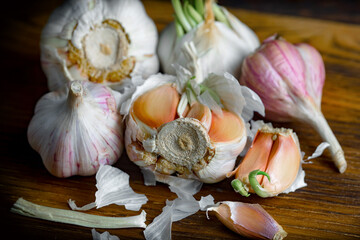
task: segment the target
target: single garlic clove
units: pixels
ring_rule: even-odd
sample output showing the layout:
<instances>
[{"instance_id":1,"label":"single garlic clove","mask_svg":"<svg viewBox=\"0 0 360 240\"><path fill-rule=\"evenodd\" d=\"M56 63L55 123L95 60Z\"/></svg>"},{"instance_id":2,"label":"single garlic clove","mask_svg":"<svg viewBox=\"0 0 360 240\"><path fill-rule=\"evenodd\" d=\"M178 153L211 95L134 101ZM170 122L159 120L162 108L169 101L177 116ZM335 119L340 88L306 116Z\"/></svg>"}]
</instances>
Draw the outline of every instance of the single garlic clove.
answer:
<instances>
[{"instance_id":1,"label":"single garlic clove","mask_svg":"<svg viewBox=\"0 0 360 240\"><path fill-rule=\"evenodd\" d=\"M206 106L198 102L195 102L191 107L189 111L186 116L186 117L190 118L194 118L200 121L208 131L210 128L211 123L212 119L212 115L210 109Z\"/></svg>"},{"instance_id":2,"label":"single garlic clove","mask_svg":"<svg viewBox=\"0 0 360 240\"><path fill-rule=\"evenodd\" d=\"M152 128L158 128L163 124L171 121L175 119L176 114L177 106L179 102L180 98L175 88L169 85L164 85L160 87L147 92L143 95L138 98L134 103L133 108L133 114L143 123Z\"/></svg>"},{"instance_id":3,"label":"single garlic clove","mask_svg":"<svg viewBox=\"0 0 360 240\"><path fill-rule=\"evenodd\" d=\"M291 129L277 128L273 128L265 124L257 133L249 150L240 164L237 169L232 172L228 176L235 173L235 177L243 183L250 192L255 192L262 197L269 197L278 195L290 187L294 182L298 174L301 162L301 153L296 134ZM269 175L268 176L253 174L251 173L256 170L264 172ZM257 183L252 182L250 175L254 175L257 179ZM261 189L261 193L257 192L258 187Z\"/></svg>"},{"instance_id":4,"label":"single garlic clove","mask_svg":"<svg viewBox=\"0 0 360 240\"><path fill-rule=\"evenodd\" d=\"M233 231L241 235L249 238L258 239L274 239L279 240L284 238L288 235L279 224L258 204L251 204L239 202L222 202L219 206L210 208L206 211L214 211L218 219L227 227Z\"/></svg>"},{"instance_id":5,"label":"single garlic clove","mask_svg":"<svg viewBox=\"0 0 360 240\"><path fill-rule=\"evenodd\" d=\"M222 116L217 115L213 113L212 118L211 126L209 132L210 139L214 142L226 142L237 141L242 138L246 135L245 125L243 121L240 117L229 111L223 110L223 112Z\"/></svg>"}]
</instances>

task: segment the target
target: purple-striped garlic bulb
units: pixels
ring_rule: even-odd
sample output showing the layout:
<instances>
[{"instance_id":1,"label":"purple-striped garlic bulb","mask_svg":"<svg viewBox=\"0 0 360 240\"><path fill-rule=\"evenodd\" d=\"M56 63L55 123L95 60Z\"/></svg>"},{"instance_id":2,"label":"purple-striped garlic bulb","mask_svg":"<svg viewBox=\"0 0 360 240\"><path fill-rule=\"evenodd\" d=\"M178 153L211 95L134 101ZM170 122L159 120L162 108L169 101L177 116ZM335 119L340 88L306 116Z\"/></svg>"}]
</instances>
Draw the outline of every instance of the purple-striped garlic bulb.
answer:
<instances>
[{"instance_id":1,"label":"purple-striped garlic bulb","mask_svg":"<svg viewBox=\"0 0 360 240\"><path fill-rule=\"evenodd\" d=\"M305 122L313 126L323 139L331 145L329 147L334 163L342 174L346 169L347 165L342 148L333 133L321 111L321 103L322 91L325 79L325 67L321 56L315 48L307 44L303 43L293 45L285 40L274 35L265 40L260 48L253 54L248 56L243 62L240 83L247 86L256 92L261 98L265 106L266 114L267 118L274 121L289 121L296 120Z\"/></svg>"},{"instance_id":2,"label":"purple-striped garlic bulb","mask_svg":"<svg viewBox=\"0 0 360 240\"><path fill-rule=\"evenodd\" d=\"M95 174L101 164L114 164L120 156L123 150L123 133L122 118L119 112L121 97L120 93L113 91L109 88L103 85L92 83L88 81L72 81L67 88L52 92L46 94L37 102L34 115L28 127L28 140L33 149L39 153L46 168L53 175L59 177L67 177L75 175L79 175L86 176Z\"/></svg>"}]
</instances>

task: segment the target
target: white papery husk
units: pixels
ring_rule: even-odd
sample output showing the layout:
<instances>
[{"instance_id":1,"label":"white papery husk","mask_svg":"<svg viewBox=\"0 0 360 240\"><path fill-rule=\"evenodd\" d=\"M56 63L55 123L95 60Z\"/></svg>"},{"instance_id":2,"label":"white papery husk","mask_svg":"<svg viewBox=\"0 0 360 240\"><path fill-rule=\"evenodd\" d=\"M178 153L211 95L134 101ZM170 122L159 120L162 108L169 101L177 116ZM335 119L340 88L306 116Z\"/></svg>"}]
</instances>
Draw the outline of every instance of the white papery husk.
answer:
<instances>
[{"instance_id":1,"label":"white papery husk","mask_svg":"<svg viewBox=\"0 0 360 240\"><path fill-rule=\"evenodd\" d=\"M29 142L33 149L39 152L45 166L50 173L58 177L67 177L75 175L79 175L86 176L95 174L101 164L112 164L116 162L122 153L123 147L123 133L122 118L119 113L120 103L123 100L120 94L103 85L96 84L86 81L75 81L71 83L69 88L65 87L58 91L51 92L43 96L37 103L35 109L35 113L29 125L27 134Z\"/></svg>"},{"instance_id":2,"label":"white papery husk","mask_svg":"<svg viewBox=\"0 0 360 240\"><path fill-rule=\"evenodd\" d=\"M93 240L119 240L121 239L114 235L112 235L107 231L106 231L102 233L97 232L95 229L92 229L91 231Z\"/></svg>"},{"instance_id":3,"label":"white papery husk","mask_svg":"<svg viewBox=\"0 0 360 240\"><path fill-rule=\"evenodd\" d=\"M199 61L204 77L210 73L221 74L228 72L233 75L238 75L240 69L241 63L245 57L259 47L260 43L256 35L252 30L224 8L222 8L230 27L221 22L203 22L199 24L179 39L177 36L174 23L169 24L160 34L158 49L158 54L161 66L163 72L170 74L175 74L175 70L170 65L174 63L186 67L187 59L182 50L185 42L194 42L196 49L199 54Z\"/></svg>"},{"instance_id":4,"label":"white papery husk","mask_svg":"<svg viewBox=\"0 0 360 240\"><path fill-rule=\"evenodd\" d=\"M129 74L117 82L104 81L103 84L109 85L115 89L122 90L122 83L130 80L134 76L139 75L146 77L157 72L159 68L159 62L156 53L156 48L158 36L156 27L153 21L147 15L143 5L139 0L106 0L102 1L88 0L84 1L70 0L65 2L53 12L42 32L41 39L41 64L48 80L48 86L50 90L55 90L62 86L69 81L77 79L89 80L89 74L82 71L81 66L71 63L68 57L69 49L71 48L70 44L78 50L82 50L88 54L95 54L95 58L104 57L113 53L118 54L119 48L112 49L117 42L109 42L111 37L120 41L116 36L115 31L107 31L108 36L101 40L98 36L92 43L87 53L84 49L86 38L89 34L97 29L112 28L108 26L104 27L102 25L104 21L109 20L119 23L124 41L128 43L124 54L121 59L123 60L131 58L136 62ZM105 71L109 71L119 66L113 66L109 65L105 66L99 66L97 69ZM104 51L100 48L105 44ZM99 64L104 64L105 61L100 61ZM120 47L126 45L119 43Z\"/></svg>"},{"instance_id":5,"label":"white papery husk","mask_svg":"<svg viewBox=\"0 0 360 240\"><path fill-rule=\"evenodd\" d=\"M95 194L96 199L95 202L86 205L82 207L78 207L73 200L69 199L68 203L72 210L77 210L84 211L89 210L95 207L99 208L113 204L120 205L124 205L127 210L139 211L142 205L147 203L148 199L144 194L139 194L134 192L130 186L129 181L129 175L117 168L111 166L105 165L101 165L96 175L97 182L96 186L98 190Z\"/></svg>"},{"instance_id":6,"label":"white papery husk","mask_svg":"<svg viewBox=\"0 0 360 240\"><path fill-rule=\"evenodd\" d=\"M179 66L175 66L177 77L160 74L154 75L135 88L131 98L121 106L121 114L127 115L125 137L125 145L129 158L135 163L142 168L146 167L152 171L156 171L156 164L149 164L150 161L156 161L157 154L150 150L158 131L147 126L136 118L133 114L128 114L134 102L138 97L151 90L166 84L173 85L181 96L184 92L186 83L192 76L189 71ZM243 121L242 113L245 113L244 119L248 119L252 117L253 111L257 111L261 114L264 114L264 108L261 101L257 95L249 89L239 85L238 81L230 74L226 73L223 75L210 74L201 84L211 89L222 99L222 103L227 110L235 114ZM231 171L234 167L237 157L244 147L247 140L246 133L243 137L230 142L211 142L211 146L215 149L215 153L209 164L200 170L194 170L189 173L181 175L181 177L198 179L203 182L212 183L219 182L225 178L227 172ZM211 108L206 99L202 101L201 96L198 96L199 101ZM195 91L197 86L196 79L191 83ZM241 95L244 91L246 98ZM152 150L155 150L155 145Z\"/></svg>"}]
</instances>

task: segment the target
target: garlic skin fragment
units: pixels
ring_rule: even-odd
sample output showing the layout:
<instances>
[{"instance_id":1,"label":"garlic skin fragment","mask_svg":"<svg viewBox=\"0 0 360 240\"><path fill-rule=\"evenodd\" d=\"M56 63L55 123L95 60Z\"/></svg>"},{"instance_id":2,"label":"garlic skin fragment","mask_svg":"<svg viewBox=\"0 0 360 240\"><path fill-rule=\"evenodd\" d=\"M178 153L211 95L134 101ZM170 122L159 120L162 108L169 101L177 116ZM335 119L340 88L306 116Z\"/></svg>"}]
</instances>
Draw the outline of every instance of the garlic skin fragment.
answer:
<instances>
[{"instance_id":1,"label":"garlic skin fragment","mask_svg":"<svg viewBox=\"0 0 360 240\"><path fill-rule=\"evenodd\" d=\"M123 133L122 118L119 112L121 97L120 93L116 92L105 86L85 81L74 81L69 84L69 88L64 88L58 91L51 92L43 96L36 105L35 109L35 113L29 125L27 135L31 147L39 153L45 166L50 173L58 177L67 177L75 175L87 176L95 174L101 164L105 164L112 165L117 161L123 150Z\"/></svg>"},{"instance_id":2,"label":"garlic skin fragment","mask_svg":"<svg viewBox=\"0 0 360 240\"><path fill-rule=\"evenodd\" d=\"M158 36L155 24L148 16L141 1L135 0L105 0L101 1L89 0L80 1L74 0L67 0L53 12L42 32L40 45L41 49L41 64L48 81L48 87L52 91L64 86L67 82L81 79L108 85L117 90L122 90L125 83L130 82L132 77L138 75L146 77L157 72L159 68L159 63L156 51Z\"/></svg>"},{"instance_id":3,"label":"garlic skin fragment","mask_svg":"<svg viewBox=\"0 0 360 240\"><path fill-rule=\"evenodd\" d=\"M254 138L252 145L239 165L235 170L227 175L230 176L235 174L235 178L240 180L250 192L255 192L250 180L250 173L256 170L262 171L268 174L271 180L262 175L256 176L259 186L261 192L257 194L262 197L272 197L284 192L293 185L297 185L299 187L303 187L305 174L301 167L302 156L297 136L291 129L277 128L272 128L269 124L264 124L262 128L260 128ZM292 189L288 191L294 191L297 189Z\"/></svg>"},{"instance_id":4,"label":"garlic skin fragment","mask_svg":"<svg viewBox=\"0 0 360 240\"><path fill-rule=\"evenodd\" d=\"M278 121L291 121L295 120L305 122L312 126L320 135L322 139L330 144L329 149L334 162L340 173L346 172L347 164L343 151L338 141L332 131L321 111L321 103L322 91L325 80L325 69L323 61L319 52L310 45L303 43L293 45L285 40L275 35L265 40L262 45L255 53L248 56L243 62L240 83L247 86L256 92L260 97L264 103L266 111L266 117L271 120Z\"/></svg>"},{"instance_id":5,"label":"garlic skin fragment","mask_svg":"<svg viewBox=\"0 0 360 240\"><path fill-rule=\"evenodd\" d=\"M168 25L161 33L159 39L158 54L162 71L168 74L176 74L172 64L177 64L187 67L187 59L182 49L185 42L194 42L195 47L200 56L198 60L203 74L206 77L209 73L222 74L226 72L236 76L239 72L241 63L246 56L254 51L260 44L256 35L252 30L224 8L220 8L226 20L227 24L215 20L212 6L214 1L206 0L205 20L199 23L183 36L178 37L176 31L176 27L174 22Z\"/></svg>"},{"instance_id":6,"label":"garlic skin fragment","mask_svg":"<svg viewBox=\"0 0 360 240\"><path fill-rule=\"evenodd\" d=\"M219 206L211 207L206 210L209 211L214 211L218 219L227 227L233 231L243 236L254 239L269 239L280 240L286 237L287 233L283 229L259 204L251 204L239 202L233 202L227 201L225 202L221 202Z\"/></svg>"}]
</instances>

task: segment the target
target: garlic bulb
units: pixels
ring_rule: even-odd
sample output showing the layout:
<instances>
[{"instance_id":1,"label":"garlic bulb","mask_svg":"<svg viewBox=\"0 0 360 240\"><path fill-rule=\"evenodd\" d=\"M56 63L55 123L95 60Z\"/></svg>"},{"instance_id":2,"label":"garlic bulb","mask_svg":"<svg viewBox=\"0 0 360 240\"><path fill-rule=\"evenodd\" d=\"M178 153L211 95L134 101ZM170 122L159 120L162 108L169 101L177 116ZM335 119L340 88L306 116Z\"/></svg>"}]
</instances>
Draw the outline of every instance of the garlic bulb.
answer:
<instances>
[{"instance_id":1,"label":"garlic bulb","mask_svg":"<svg viewBox=\"0 0 360 240\"><path fill-rule=\"evenodd\" d=\"M179 0L173 0L176 18L174 22L167 26L162 32L159 39L158 53L162 70L168 74L176 74L171 64L176 63L182 66L186 66L186 57L181 50L185 42L194 42L196 49L200 56L198 60L204 76L210 73L221 74L227 72L233 75L237 74L240 69L239 67L245 56L254 51L259 45L259 41L256 35L252 30L224 8L220 8L210 0L206 0L205 9L197 4L194 7L185 0L183 8ZM193 19L197 19L196 23L191 25ZM194 1L202 5L202 1Z\"/></svg>"},{"instance_id":2,"label":"garlic bulb","mask_svg":"<svg viewBox=\"0 0 360 240\"><path fill-rule=\"evenodd\" d=\"M260 96L264 103L266 110L266 118L277 121L289 121L296 120L305 122L313 126L324 140L330 144L330 150L335 164L341 173L345 172L347 165L343 150L329 126L321 111L321 99L325 78L325 70L323 61L318 51L308 44L301 44L293 45L276 35L274 35L265 40L263 44L254 54L250 55L244 60L240 82L252 89Z\"/></svg>"},{"instance_id":3,"label":"garlic bulb","mask_svg":"<svg viewBox=\"0 0 360 240\"><path fill-rule=\"evenodd\" d=\"M123 147L123 135L122 118L118 110L121 99L120 93L113 91L105 86L85 81L71 81L70 87L44 95L38 102L35 109L35 113L28 127L28 139L31 146L40 154L45 166L50 173L58 177L67 177L75 175L90 175L95 174L101 164L111 164L115 163L122 153Z\"/></svg>"},{"instance_id":4,"label":"garlic bulb","mask_svg":"<svg viewBox=\"0 0 360 240\"><path fill-rule=\"evenodd\" d=\"M255 110L261 113L265 110L258 97L253 93L252 97L245 99L242 93L249 94L251 90L240 86L235 78L229 74L219 75L211 74L203 78L201 69L198 64L196 49L192 43L187 43L184 50L189 58L189 62L192 73L177 65L177 76L157 74L150 77L141 85L137 87L133 95L122 108L123 114L128 114L125 135L125 145L129 158L140 167L145 167L164 174L171 174L176 173L186 178L195 178L207 183L218 182L225 178L226 173L233 169L237 157L244 148L247 138L246 125L241 113L245 112L249 114L245 118L247 122Z\"/></svg>"},{"instance_id":5,"label":"garlic bulb","mask_svg":"<svg viewBox=\"0 0 360 240\"><path fill-rule=\"evenodd\" d=\"M250 148L236 170L235 170L230 174L235 174L235 178L240 181L233 180L232 184L236 192L246 190L257 193L260 197L270 197L275 196L283 192L293 184L295 180L302 182L304 182L305 175L301 167L301 163L302 157L299 142L296 134L291 129L279 128L274 128L269 124L264 124L257 132ZM243 195L248 196L247 192L245 191L245 195L240 192ZM242 188L242 184L244 184L245 189ZM297 178L298 175L302 177Z\"/></svg>"},{"instance_id":6,"label":"garlic bulb","mask_svg":"<svg viewBox=\"0 0 360 240\"><path fill-rule=\"evenodd\" d=\"M146 77L157 72L159 68L158 58L156 54L157 30L154 23L147 15L141 2L137 0L104 0L100 1L90 0L69 0L53 12L42 32L41 39L41 64L48 80L48 86L51 91L55 90L72 80L87 80L108 85L121 91L124 82L129 81L132 76L139 75Z\"/></svg>"}]
</instances>

